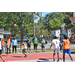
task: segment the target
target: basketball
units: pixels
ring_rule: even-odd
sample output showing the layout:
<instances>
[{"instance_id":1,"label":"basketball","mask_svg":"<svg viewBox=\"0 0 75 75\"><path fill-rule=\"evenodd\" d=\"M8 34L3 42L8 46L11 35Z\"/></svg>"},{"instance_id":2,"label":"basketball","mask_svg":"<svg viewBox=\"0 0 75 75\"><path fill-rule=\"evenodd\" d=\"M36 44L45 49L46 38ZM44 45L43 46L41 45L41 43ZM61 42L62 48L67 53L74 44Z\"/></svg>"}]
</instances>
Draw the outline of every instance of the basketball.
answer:
<instances>
[{"instance_id":1,"label":"basketball","mask_svg":"<svg viewBox=\"0 0 75 75\"><path fill-rule=\"evenodd\" d=\"M14 27L16 27L16 24L14 24Z\"/></svg>"}]
</instances>

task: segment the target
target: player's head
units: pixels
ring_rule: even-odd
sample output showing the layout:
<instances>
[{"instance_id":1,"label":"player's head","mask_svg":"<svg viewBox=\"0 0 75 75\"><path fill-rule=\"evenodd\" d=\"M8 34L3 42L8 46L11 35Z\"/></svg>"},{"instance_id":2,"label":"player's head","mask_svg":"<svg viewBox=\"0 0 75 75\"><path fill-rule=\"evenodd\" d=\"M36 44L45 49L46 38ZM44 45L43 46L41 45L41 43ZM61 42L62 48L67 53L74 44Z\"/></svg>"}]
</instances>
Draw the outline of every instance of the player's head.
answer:
<instances>
[{"instance_id":1,"label":"player's head","mask_svg":"<svg viewBox=\"0 0 75 75\"><path fill-rule=\"evenodd\" d=\"M57 36L53 36L53 39L57 39Z\"/></svg>"},{"instance_id":2,"label":"player's head","mask_svg":"<svg viewBox=\"0 0 75 75\"><path fill-rule=\"evenodd\" d=\"M44 38L41 39L44 40Z\"/></svg>"},{"instance_id":3,"label":"player's head","mask_svg":"<svg viewBox=\"0 0 75 75\"><path fill-rule=\"evenodd\" d=\"M13 39L15 40L15 36Z\"/></svg>"},{"instance_id":4,"label":"player's head","mask_svg":"<svg viewBox=\"0 0 75 75\"><path fill-rule=\"evenodd\" d=\"M33 37L36 38L36 36Z\"/></svg>"},{"instance_id":5,"label":"player's head","mask_svg":"<svg viewBox=\"0 0 75 75\"><path fill-rule=\"evenodd\" d=\"M63 35L64 39L68 39L69 38L65 35Z\"/></svg>"},{"instance_id":6,"label":"player's head","mask_svg":"<svg viewBox=\"0 0 75 75\"><path fill-rule=\"evenodd\" d=\"M21 40L21 44L23 41L24 40Z\"/></svg>"},{"instance_id":7,"label":"player's head","mask_svg":"<svg viewBox=\"0 0 75 75\"><path fill-rule=\"evenodd\" d=\"M1 42L1 37L0 40Z\"/></svg>"}]
</instances>

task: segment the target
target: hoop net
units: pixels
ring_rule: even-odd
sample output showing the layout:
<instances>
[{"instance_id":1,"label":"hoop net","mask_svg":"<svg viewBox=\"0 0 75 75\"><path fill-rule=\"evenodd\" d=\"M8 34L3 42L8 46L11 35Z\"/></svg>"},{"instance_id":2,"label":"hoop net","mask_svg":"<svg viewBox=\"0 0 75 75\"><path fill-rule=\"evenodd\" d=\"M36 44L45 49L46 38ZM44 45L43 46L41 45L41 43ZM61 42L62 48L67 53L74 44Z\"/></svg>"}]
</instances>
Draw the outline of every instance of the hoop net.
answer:
<instances>
[{"instance_id":1,"label":"hoop net","mask_svg":"<svg viewBox=\"0 0 75 75\"><path fill-rule=\"evenodd\" d=\"M71 21L71 23L75 23L75 17L69 17L69 18Z\"/></svg>"}]
</instances>

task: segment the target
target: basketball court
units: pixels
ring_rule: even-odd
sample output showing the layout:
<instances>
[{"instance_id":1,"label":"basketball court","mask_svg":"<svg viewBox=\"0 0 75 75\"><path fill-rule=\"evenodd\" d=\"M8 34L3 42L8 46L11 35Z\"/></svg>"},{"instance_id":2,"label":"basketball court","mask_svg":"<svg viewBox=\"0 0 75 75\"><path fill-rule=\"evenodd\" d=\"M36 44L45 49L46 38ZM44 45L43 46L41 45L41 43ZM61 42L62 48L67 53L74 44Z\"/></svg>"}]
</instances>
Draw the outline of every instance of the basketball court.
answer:
<instances>
[{"instance_id":1,"label":"basketball court","mask_svg":"<svg viewBox=\"0 0 75 75\"><path fill-rule=\"evenodd\" d=\"M47 52L43 53L27 53L27 57L23 57L25 56L21 53L15 54L8 54L10 55L2 54L2 55L6 62L53 62L53 52ZM66 58L65 62L71 62L71 61L68 55L66 53L65 58ZM62 57L63 59L63 54L61 52L59 55L60 59L60 61L58 62L63 62ZM57 63L57 53L55 56L55 60ZM72 56L74 60L75 62L75 56ZM1 60L0 58L0 62L4 62Z\"/></svg>"}]
</instances>

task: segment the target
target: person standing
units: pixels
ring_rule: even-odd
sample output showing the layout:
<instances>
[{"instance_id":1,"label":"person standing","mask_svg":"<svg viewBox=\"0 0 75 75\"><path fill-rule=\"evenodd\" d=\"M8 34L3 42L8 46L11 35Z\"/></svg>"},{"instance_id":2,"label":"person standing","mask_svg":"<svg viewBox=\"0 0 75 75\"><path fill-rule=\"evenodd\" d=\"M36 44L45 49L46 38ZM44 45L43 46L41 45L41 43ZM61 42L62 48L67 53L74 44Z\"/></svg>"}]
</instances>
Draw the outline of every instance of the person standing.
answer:
<instances>
[{"instance_id":1,"label":"person standing","mask_svg":"<svg viewBox=\"0 0 75 75\"><path fill-rule=\"evenodd\" d=\"M35 48L37 53L37 50L38 42L36 37L36 35L33 40L34 46L34 54L35 52Z\"/></svg>"},{"instance_id":2,"label":"person standing","mask_svg":"<svg viewBox=\"0 0 75 75\"><path fill-rule=\"evenodd\" d=\"M59 60L59 56L60 48L59 44L62 45L58 39L57 40L57 36L53 36L53 39L50 47L49 50L51 49L52 45L54 45L54 49L53 58L53 63L55 60L55 55L57 52L58 61L57 59L57 63Z\"/></svg>"},{"instance_id":3,"label":"person standing","mask_svg":"<svg viewBox=\"0 0 75 75\"><path fill-rule=\"evenodd\" d=\"M28 54L28 49L30 49L30 54L31 52L31 42L29 38L28 37L27 44L27 52Z\"/></svg>"},{"instance_id":4,"label":"person standing","mask_svg":"<svg viewBox=\"0 0 75 75\"><path fill-rule=\"evenodd\" d=\"M63 50L63 62L65 62L65 54L66 52L69 56L72 62L73 60L73 59L71 55L70 46L70 42L67 36L66 35L62 36L64 37L63 42L63 48L62 46Z\"/></svg>"},{"instance_id":5,"label":"person standing","mask_svg":"<svg viewBox=\"0 0 75 75\"><path fill-rule=\"evenodd\" d=\"M14 53L14 47L15 49L15 53L17 53L16 49L17 47L17 39L16 41L15 36L12 40L12 49L13 47L12 53Z\"/></svg>"},{"instance_id":6,"label":"person standing","mask_svg":"<svg viewBox=\"0 0 75 75\"><path fill-rule=\"evenodd\" d=\"M1 37L0 40L0 57L3 61L4 62L5 62L4 58L2 56L2 49L3 45L1 41Z\"/></svg>"},{"instance_id":7,"label":"person standing","mask_svg":"<svg viewBox=\"0 0 75 75\"><path fill-rule=\"evenodd\" d=\"M11 42L10 44L11 32L9 37L7 37L7 56L9 51L10 46Z\"/></svg>"},{"instance_id":8,"label":"person standing","mask_svg":"<svg viewBox=\"0 0 75 75\"><path fill-rule=\"evenodd\" d=\"M42 51L43 53L43 49L45 53L45 41L43 37L41 43L42 47Z\"/></svg>"},{"instance_id":9,"label":"person standing","mask_svg":"<svg viewBox=\"0 0 75 75\"><path fill-rule=\"evenodd\" d=\"M4 41L4 39L3 37L1 41L3 46L2 48L4 54L5 52Z\"/></svg>"}]
</instances>

